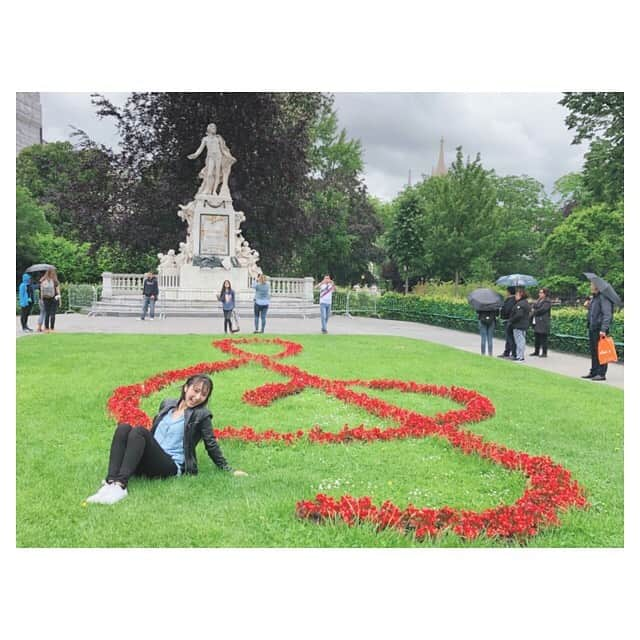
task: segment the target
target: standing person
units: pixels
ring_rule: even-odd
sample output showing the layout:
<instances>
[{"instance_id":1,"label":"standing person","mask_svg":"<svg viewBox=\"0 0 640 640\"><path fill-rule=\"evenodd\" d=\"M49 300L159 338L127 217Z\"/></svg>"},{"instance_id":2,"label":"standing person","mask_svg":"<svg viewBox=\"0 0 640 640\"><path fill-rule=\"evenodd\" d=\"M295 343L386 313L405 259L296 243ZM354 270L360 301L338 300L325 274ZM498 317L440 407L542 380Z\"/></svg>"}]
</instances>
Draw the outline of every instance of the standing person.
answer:
<instances>
[{"instance_id":1,"label":"standing person","mask_svg":"<svg viewBox=\"0 0 640 640\"><path fill-rule=\"evenodd\" d=\"M143 283L143 300L144 298L142 313L140 319L144 321L148 308L149 310L149 320L153 321L155 312L155 304L159 294L157 278L154 273L150 271L145 276Z\"/></svg>"},{"instance_id":2,"label":"standing person","mask_svg":"<svg viewBox=\"0 0 640 640\"><path fill-rule=\"evenodd\" d=\"M529 325L530 306L526 298L526 294L524 288L518 288L515 295L515 301L509 319L509 323L513 331L514 339L516 347L516 353L511 359L517 361L524 361L524 353L526 341L526 332Z\"/></svg>"},{"instance_id":3,"label":"standing person","mask_svg":"<svg viewBox=\"0 0 640 640\"><path fill-rule=\"evenodd\" d=\"M266 322L266 317L270 301L270 286L265 275L259 275L257 282L252 286L255 290L254 307L254 319L255 329L254 333L264 333ZM261 322L261 331L258 330L259 324L259 319Z\"/></svg>"},{"instance_id":4,"label":"standing person","mask_svg":"<svg viewBox=\"0 0 640 640\"><path fill-rule=\"evenodd\" d=\"M39 313L36 330L38 332L43 332L44 323L45 319L45 309L44 304L41 293L39 280L33 284L34 294L36 289L38 293L38 301Z\"/></svg>"},{"instance_id":5,"label":"standing person","mask_svg":"<svg viewBox=\"0 0 640 640\"><path fill-rule=\"evenodd\" d=\"M204 375L194 375L185 382L179 399L164 399L150 429L140 426L133 427L127 424L118 424L112 440L107 475L101 488L93 495L86 499L88 503L113 504L128 496L127 488L130 477L134 475L155 478L164 478L186 474L196 475L198 471L195 449L201 438L213 463L220 469L231 473L235 476L246 476L245 471L235 470L228 464L221 451L213 432L212 415L207 406L213 387L211 379Z\"/></svg>"},{"instance_id":6,"label":"standing person","mask_svg":"<svg viewBox=\"0 0 640 640\"><path fill-rule=\"evenodd\" d=\"M539 298L533 303L531 311L532 315L531 319L534 331L535 341L534 351L529 355L547 358L548 338L550 333L551 319L550 313L552 304L549 298L549 292L547 288L541 288L539 291Z\"/></svg>"},{"instance_id":7,"label":"standing person","mask_svg":"<svg viewBox=\"0 0 640 640\"><path fill-rule=\"evenodd\" d=\"M613 317L613 303L609 299L602 295L595 284L591 281L591 290L592 294L590 303L588 309L588 330L591 358L591 368L588 374L581 377L595 381L602 381L606 380L608 364L600 364L598 356L598 346L599 340L609 334L609 330Z\"/></svg>"},{"instance_id":8,"label":"standing person","mask_svg":"<svg viewBox=\"0 0 640 640\"><path fill-rule=\"evenodd\" d=\"M224 334L231 332L232 327L231 322L231 316L235 306L235 293L231 286L230 280L225 280L222 287L219 297L220 302L222 302L222 305L224 317Z\"/></svg>"},{"instance_id":9,"label":"standing person","mask_svg":"<svg viewBox=\"0 0 640 640\"><path fill-rule=\"evenodd\" d=\"M319 299L320 307L321 329L322 333L327 334L327 325L330 314L332 301L332 293L336 290L335 285L331 279L330 275L326 274L321 282L315 287L320 289L320 295Z\"/></svg>"},{"instance_id":10,"label":"standing person","mask_svg":"<svg viewBox=\"0 0 640 640\"><path fill-rule=\"evenodd\" d=\"M489 311L477 311L478 323L481 339L481 354L485 356L485 351L488 351L488 355L492 357L493 351L493 338L495 330L497 315L497 310L491 310Z\"/></svg>"},{"instance_id":11,"label":"standing person","mask_svg":"<svg viewBox=\"0 0 640 640\"><path fill-rule=\"evenodd\" d=\"M60 301L60 284L57 278L56 270L52 268L46 271L45 275L40 279L40 302L44 304L45 316L44 320L45 332L55 332L55 320L57 307Z\"/></svg>"},{"instance_id":12,"label":"standing person","mask_svg":"<svg viewBox=\"0 0 640 640\"><path fill-rule=\"evenodd\" d=\"M503 353L497 357L507 358L515 356L516 352L513 330L509 322L511 311L516 301L515 296L516 288L510 285L507 289L509 294L505 299L499 316L505 321L505 345Z\"/></svg>"},{"instance_id":13,"label":"standing person","mask_svg":"<svg viewBox=\"0 0 640 640\"><path fill-rule=\"evenodd\" d=\"M33 305L34 297L33 285L31 283L32 278L29 274L25 273L22 278L22 281L19 287L19 302L21 309L21 326L23 331L28 332L32 332L32 329L28 327L28 318Z\"/></svg>"}]
</instances>

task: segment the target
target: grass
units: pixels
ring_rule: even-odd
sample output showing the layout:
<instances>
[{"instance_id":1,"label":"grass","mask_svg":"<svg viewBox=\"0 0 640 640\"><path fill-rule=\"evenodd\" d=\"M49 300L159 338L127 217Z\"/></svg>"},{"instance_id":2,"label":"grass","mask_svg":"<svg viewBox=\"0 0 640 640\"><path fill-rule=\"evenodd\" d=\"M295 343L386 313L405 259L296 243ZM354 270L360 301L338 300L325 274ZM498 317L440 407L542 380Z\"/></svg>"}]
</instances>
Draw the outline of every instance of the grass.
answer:
<instances>
[{"instance_id":1,"label":"grass","mask_svg":"<svg viewBox=\"0 0 640 640\"><path fill-rule=\"evenodd\" d=\"M468 543L450 534L421 544L396 531L374 532L370 526L348 527L343 524L317 525L295 519L295 503L321 492L331 495L370 495L377 505L388 498L403 508L410 502L418 506L482 509L516 500L524 489L525 479L474 455L465 456L437 438L368 444L316 445L307 443L257 445L221 440L221 447L230 464L251 474L237 479L214 468L201 444L198 450L200 475L159 481L132 479L129 498L115 506L83 505L84 498L94 492L105 472L114 422L106 411L106 401L117 386L138 382L158 372L228 357L211 346L212 336L169 336L58 334L17 341L16 538L18 547L323 547L506 546L505 542L483 539ZM496 408L496 417L470 426L472 430L516 450L548 455L568 469L587 491L590 509L563 512L561 526L547 529L528 542L531 547L623 547L623 391L604 385L597 385L421 341L387 336L293 336L305 349L289 361L303 370L331 378L350 379L392 378L473 388L489 397ZM254 364L215 375L215 388L211 403L216 427L249 425L260 430L271 428L284 431L316 425L335 431L347 424L369 426L386 424L363 411L310 389L261 409L241 401L243 391L283 378ZM407 408L431 414L459 406L440 398L389 391L366 391ZM162 398L178 395L177 385L144 400L143 407L152 416ZM263 344L251 349L268 354L280 350Z\"/></svg>"}]
</instances>

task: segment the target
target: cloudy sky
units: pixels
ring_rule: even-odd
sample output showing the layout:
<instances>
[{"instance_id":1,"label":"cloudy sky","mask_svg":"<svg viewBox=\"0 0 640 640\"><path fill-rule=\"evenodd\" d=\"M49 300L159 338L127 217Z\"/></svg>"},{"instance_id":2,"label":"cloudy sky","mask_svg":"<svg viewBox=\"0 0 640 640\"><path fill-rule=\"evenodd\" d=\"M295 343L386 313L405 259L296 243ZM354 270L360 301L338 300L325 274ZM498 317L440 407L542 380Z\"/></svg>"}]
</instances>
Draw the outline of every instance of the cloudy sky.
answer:
<instances>
[{"instance_id":1,"label":"cloudy sky","mask_svg":"<svg viewBox=\"0 0 640 640\"><path fill-rule=\"evenodd\" d=\"M495 169L499 175L527 175L541 181L550 195L556 179L567 173L580 170L586 145L571 145L572 135L563 122L567 112L558 102L561 93L336 93L335 104L341 127L345 128L349 137L359 139L362 143L365 165L365 179L370 192L385 200L392 199L407 183L410 170L413 183L423 174L430 174L437 160L440 137L445 139L445 160L448 165L454 160L456 146L462 146L464 154L473 157L480 152L484 167ZM107 145L117 145L118 138L110 121L98 120L87 93L41 93L44 137L48 141L69 139L72 125L85 130L91 137ZM127 97L126 93L106 93L115 102L122 105ZM201 134L194 132L194 140Z\"/></svg>"}]
</instances>

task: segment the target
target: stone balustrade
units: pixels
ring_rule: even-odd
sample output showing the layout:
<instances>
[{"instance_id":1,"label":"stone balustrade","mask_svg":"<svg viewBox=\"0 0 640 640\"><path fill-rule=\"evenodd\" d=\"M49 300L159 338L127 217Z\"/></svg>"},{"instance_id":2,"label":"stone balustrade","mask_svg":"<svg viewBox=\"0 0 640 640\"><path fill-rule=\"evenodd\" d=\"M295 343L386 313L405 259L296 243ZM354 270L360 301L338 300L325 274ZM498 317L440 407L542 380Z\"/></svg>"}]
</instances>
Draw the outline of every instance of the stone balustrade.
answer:
<instances>
[{"instance_id":1,"label":"stone balustrade","mask_svg":"<svg viewBox=\"0 0 640 640\"><path fill-rule=\"evenodd\" d=\"M102 297L107 299L118 296L141 295L145 274L122 274L107 272L102 274L103 280ZM296 298L307 301L313 301L313 278L309 277L300 278L278 277L268 277L272 296L279 297ZM158 276L159 290L169 299L199 299L206 300L215 298L213 293L205 290L182 290L180 286L180 275L176 272L175 274L165 273ZM249 289L255 282L255 278L249 278Z\"/></svg>"}]
</instances>

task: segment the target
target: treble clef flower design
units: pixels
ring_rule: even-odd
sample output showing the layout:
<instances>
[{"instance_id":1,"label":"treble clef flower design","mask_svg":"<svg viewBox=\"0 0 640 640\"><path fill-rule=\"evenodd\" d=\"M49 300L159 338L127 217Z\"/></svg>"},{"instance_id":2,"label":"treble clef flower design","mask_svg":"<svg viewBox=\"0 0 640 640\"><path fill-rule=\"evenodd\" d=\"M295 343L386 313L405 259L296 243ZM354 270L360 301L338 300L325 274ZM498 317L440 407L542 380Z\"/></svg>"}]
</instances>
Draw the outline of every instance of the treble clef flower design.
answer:
<instances>
[{"instance_id":1,"label":"treble clef flower design","mask_svg":"<svg viewBox=\"0 0 640 640\"><path fill-rule=\"evenodd\" d=\"M369 497L342 496L338 499L319 493L312 500L300 500L294 509L298 518L319 523L340 520L351 526L370 522L378 530L394 528L414 536L417 541L437 537L447 530L469 541L481 535L520 541L535 535L545 526L559 525L559 512L570 507L583 508L587 506L586 494L567 470L546 456L535 456L491 442L461 426L467 423L478 422L493 416L496 410L490 400L474 390L390 379L366 380L336 380L308 373L297 367L279 362L285 358L294 356L302 350L301 344L276 338L217 339L212 345L233 357L227 360L202 363L186 368L160 373L141 383L117 388L108 402L108 408L118 421L150 427L151 419L139 406L140 399L197 373L215 373L256 363L287 378L287 382L266 384L244 392L242 401L260 408L308 388L319 390L345 403L355 405L396 425L391 427L343 427L339 432L329 432L318 427L288 432L271 430L257 431L250 427L236 428L229 426L213 431L218 439L234 439L249 443L279 441L291 444L304 438L320 445L341 443L386 441L410 438L438 437L444 439L464 454L480 456L510 471L520 472L527 479L523 495L513 503L478 511L450 508L418 508L411 504L402 508L387 500L377 507ZM430 416L406 409L365 393L354 391L354 387L434 395L449 399L465 407ZM273 344L283 347L276 355L265 355L243 350L240 345Z\"/></svg>"}]
</instances>

